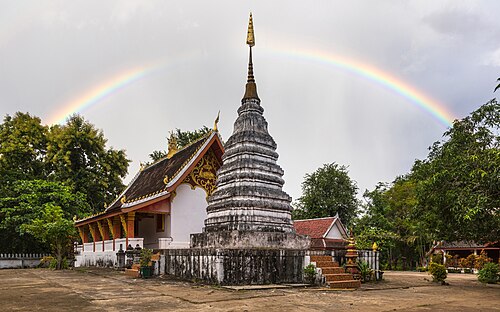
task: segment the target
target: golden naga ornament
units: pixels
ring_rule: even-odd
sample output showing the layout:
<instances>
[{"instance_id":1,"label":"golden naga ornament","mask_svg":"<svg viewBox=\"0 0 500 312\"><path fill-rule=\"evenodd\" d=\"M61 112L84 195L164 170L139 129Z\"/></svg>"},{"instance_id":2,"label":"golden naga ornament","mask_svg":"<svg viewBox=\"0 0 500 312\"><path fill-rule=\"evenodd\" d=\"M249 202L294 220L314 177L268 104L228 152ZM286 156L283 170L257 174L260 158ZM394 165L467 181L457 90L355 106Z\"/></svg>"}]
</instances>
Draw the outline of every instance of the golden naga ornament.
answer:
<instances>
[{"instance_id":1,"label":"golden naga ornament","mask_svg":"<svg viewBox=\"0 0 500 312\"><path fill-rule=\"evenodd\" d=\"M220 109L218 113L218 114L214 122L214 126L213 129L214 131L218 131L218 125L220 114Z\"/></svg>"},{"instance_id":2,"label":"golden naga ornament","mask_svg":"<svg viewBox=\"0 0 500 312\"><path fill-rule=\"evenodd\" d=\"M169 159L174 155L177 153L178 149L177 143L177 139L173 133L172 134L171 132L170 137L168 140L168 148L167 159Z\"/></svg>"}]
</instances>

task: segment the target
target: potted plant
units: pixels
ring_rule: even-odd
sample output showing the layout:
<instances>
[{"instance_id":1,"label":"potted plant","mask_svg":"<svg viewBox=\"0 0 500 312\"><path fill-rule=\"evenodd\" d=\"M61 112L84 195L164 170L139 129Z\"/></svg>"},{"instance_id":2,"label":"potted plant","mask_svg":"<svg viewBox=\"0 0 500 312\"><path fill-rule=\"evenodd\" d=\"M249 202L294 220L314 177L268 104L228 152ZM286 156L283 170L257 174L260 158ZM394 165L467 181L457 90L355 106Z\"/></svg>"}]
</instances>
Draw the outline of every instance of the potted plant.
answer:
<instances>
[{"instance_id":1,"label":"potted plant","mask_svg":"<svg viewBox=\"0 0 500 312\"><path fill-rule=\"evenodd\" d=\"M310 264L304 268L304 270L305 280L309 283L314 285L317 272L316 274L316 269L315 265L311 264Z\"/></svg>"},{"instance_id":2,"label":"potted plant","mask_svg":"<svg viewBox=\"0 0 500 312\"><path fill-rule=\"evenodd\" d=\"M140 273L142 278L148 278L152 276L151 260L152 256L152 249L144 248L141 250L140 259Z\"/></svg>"},{"instance_id":3,"label":"potted plant","mask_svg":"<svg viewBox=\"0 0 500 312\"><path fill-rule=\"evenodd\" d=\"M361 280L361 282L369 282L371 279L374 272L372 270L367 262L363 260L362 260L358 262L358 268Z\"/></svg>"}]
</instances>

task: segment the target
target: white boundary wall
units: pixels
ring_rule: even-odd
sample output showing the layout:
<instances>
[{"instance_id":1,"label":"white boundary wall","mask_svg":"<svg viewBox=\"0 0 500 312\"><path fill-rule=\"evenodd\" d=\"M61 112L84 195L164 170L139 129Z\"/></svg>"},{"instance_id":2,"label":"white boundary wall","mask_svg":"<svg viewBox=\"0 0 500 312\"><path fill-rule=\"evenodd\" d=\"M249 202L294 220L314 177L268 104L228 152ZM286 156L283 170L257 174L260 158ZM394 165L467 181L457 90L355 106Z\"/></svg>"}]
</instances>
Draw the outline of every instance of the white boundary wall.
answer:
<instances>
[{"instance_id":1,"label":"white boundary wall","mask_svg":"<svg viewBox=\"0 0 500 312\"><path fill-rule=\"evenodd\" d=\"M75 254L75 267L87 267L91 266L106 267L113 267L117 265L117 258L116 254L122 244L122 249L126 251L126 238L115 239L114 251L113 248L113 240L110 240L95 242L95 252L94 249L94 243L86 243L82 245L78 245ZM128 244L135 248L137 244L143 249L143 238L128 238ZM103 243L104 245L104 252L103 249Z\"/></svg>"},{"instance_id":2,"label":"white boundary wall","mask_svg":"<svg viewBox=\"0 0 500 312\"><path fill-rule=\"evenodd\" d=\"M0 254L0 269L24 268L32 268L37 267L40 263L41 259L45 256L50 256L47 254Z\"/></svg>"}]
</instances>

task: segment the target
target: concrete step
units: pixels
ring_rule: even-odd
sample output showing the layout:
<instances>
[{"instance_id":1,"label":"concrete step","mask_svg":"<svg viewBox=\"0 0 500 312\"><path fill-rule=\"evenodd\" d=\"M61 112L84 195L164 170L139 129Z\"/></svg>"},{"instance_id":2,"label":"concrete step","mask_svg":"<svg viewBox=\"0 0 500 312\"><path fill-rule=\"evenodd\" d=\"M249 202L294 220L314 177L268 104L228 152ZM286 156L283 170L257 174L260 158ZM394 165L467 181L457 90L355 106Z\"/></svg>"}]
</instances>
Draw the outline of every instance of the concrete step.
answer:
<instances>
[{"instance_id":1,"label":"concrete step","mask_svg":"<svg viewBox=\"0 0 500 312\"><path fill-rule=\"evenodd\" d=\"M344 281L337 281L327 282L330 288L339 289L347 289L360 288L361 286L361 282L358 280L348 280Z\"/></svg>"},{"instance_id":2,"label":"concrete step","mask_svg":"<svg viewBox=\"0 0 500 312\"><path fill-rule=\"evenodd\" d=\"M352 274L345 273L342 273L338 274L322 274L324 275L327 282L342 281L346 281L353 280L353 278Z\"/></svg>"},{"instance_id":3,"label":"concrete step","mask_svg":"<svg viewBox=\"0 0 500 312\"><path fill-rule=\"evenodd\" d=\"M131 268L133 269L125 269L125 275L128 276L136 278L140 277L140 273L138 269Z\"/></svg>"},{"instance_id":4,"label":"concrete step","mask_svg":"<svg viewBox=\"0 0 500 312\"><path fill-rule=\"evenodd\" d=\"M326 261L333 261L333 260L332 256L324 256L316 255L312 255L311 257L310 255L311 262Z\"/></svg>"},{"instance_id":5,"label":"concrete step","mask_svg":"<svg viewBox=\"0 0 500 312\"><path fill-rule=\"evenodd\" d=\"M322 274L340 274L345 273L345 269L341 267L325 267L327 268L322 268Z\"/></svg>"},{"instance_id":6,"label":"concrete step","mask_svg":"<svg viewBox=\"0 0 500 312\"><path fill-rule=\"evenodd\" d=\"M339 264L330 260L331 261L316 261L316 267L324 268L328 268L339 267Z\"/></svg>"}]
</instances>

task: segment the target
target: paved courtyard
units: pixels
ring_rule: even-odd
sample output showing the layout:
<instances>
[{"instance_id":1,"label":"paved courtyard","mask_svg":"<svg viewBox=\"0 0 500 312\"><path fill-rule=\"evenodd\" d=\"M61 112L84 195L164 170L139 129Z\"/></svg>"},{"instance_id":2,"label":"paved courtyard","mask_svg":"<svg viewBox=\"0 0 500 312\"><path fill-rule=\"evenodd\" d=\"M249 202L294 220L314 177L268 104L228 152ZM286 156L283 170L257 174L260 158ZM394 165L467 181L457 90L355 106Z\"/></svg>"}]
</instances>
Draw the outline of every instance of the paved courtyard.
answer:
<instances>
[{"instance_id":1,"label":"paved courtyard","mask_svg":"<svg viewBox=\"0 0 500 312\"><path fill-rule=\"evenodd\" d=\"M164 278L145 280L128 278L121 272L104 269L80 269L64 271L53 271L45 269L27 269L23 270L0 270L0 311L30 311L34 310L55 311L172 311L180 310L193 311L347 311L500 311L500 285L483 285L477 282L476 275L449 274L449 286L442 286L431 283L426 273L406 272L386 272L384 282L369 284L364 284L361 290L352 291L346 290L342 291L319 288L286 288L251 290L234 290L211 286L206 286Z\"/></svg>"}]
</instances>

